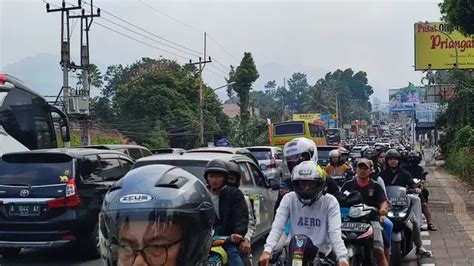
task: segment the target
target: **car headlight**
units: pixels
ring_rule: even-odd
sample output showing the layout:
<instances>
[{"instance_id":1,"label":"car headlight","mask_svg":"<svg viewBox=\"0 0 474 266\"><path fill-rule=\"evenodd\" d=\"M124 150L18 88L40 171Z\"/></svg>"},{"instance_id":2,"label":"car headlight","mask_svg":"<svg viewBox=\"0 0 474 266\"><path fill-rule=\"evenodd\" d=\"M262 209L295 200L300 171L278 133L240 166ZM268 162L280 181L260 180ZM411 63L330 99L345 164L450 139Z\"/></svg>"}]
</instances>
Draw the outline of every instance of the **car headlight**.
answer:
<instances>
[{"instance_id":1,"label":"car headlight","mask_svg":"<svg viewBox=\"0 0 474 266\"><path fill-rule=\"evenodd\" d=\"M394 213L391 211L390 210L387 214L387 215L390 219L391 216L393 218L394 217Z\"/></svg>"},{"instance_id":2,"label":"car headlight","mask_svg":"<svg viewBox=\"0 0 474 266\"><path fill-rule=\"evenodd\" d=\"M399 215L400 218L404 218L407 214L406 212L400 212Z\"/></svg>"}]
</instances>

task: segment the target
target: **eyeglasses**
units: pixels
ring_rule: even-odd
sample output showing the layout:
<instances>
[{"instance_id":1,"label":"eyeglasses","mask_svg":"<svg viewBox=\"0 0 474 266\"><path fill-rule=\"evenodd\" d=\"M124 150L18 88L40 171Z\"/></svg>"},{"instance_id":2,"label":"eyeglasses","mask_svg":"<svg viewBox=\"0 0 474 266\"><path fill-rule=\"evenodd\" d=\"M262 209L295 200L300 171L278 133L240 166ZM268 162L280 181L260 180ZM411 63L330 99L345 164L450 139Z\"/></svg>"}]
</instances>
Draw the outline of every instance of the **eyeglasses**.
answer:
<instances>
[{"instance_id":1,"label":"eyeglasses","mask_svg":"<svg viewBox=\"0 0 474 266\"><path fill-rule=\"evenodd\" d=\"M166 245L151 245L145 246L141 249L136 249L132 248L129 244L119 244L119 259L123 264L128 265L132 265L134 262L138 254L140 254L148 265L165 265L167 261L168 257L168 249L182 241L180 239Z\"/></svg>"}]
</instances>

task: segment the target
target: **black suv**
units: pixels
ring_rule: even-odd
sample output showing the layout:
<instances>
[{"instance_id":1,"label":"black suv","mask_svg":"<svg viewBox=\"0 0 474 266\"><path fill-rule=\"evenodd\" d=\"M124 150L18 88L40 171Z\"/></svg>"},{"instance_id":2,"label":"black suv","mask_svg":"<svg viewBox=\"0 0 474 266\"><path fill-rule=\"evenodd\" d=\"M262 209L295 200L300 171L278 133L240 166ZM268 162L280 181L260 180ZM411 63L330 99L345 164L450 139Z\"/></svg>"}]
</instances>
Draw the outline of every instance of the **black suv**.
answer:
<instances>
[{"instance_id":1,"label":"black suv","mask_svg":"<svg viewBox=\"0 0 474 266\"><path fill-rule=\"evenodd\" d=\"M56 247L72 243L79 244L86 254L95 257L99 256L97 224L102 202L107 190L130 170L133 164L133 160L122 153L109 150L87 149L51 149L5 154L0 159L0 252L4 257L15 256L24 248Z\"/></svg>"}]
</instances>

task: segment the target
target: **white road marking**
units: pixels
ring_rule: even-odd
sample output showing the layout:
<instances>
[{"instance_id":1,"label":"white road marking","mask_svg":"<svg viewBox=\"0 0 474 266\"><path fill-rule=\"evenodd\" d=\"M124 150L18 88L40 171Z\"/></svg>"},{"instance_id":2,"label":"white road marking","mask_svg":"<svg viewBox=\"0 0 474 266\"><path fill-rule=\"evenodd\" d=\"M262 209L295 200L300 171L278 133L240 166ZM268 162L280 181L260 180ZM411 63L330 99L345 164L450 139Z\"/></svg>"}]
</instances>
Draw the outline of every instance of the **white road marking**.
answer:
<instances>
[{"instance_id":1,"label":"white road marking","mask_svg":"<svg viewBox=\"0 0 474 266\"><path fill-rule=\"evenodd\" d=\"M423 247L424 246L430 246L431 244L431 240L422 240Z\"/></svg>"},{"instance_id":2,"label":"white road marking","mask_svg":"<svg viewBox=\"0 0 474 266\"><path fill-rule=\"evenodd\" d=\"M429 232L427 231L423 231L419 234L422 236L429 236Z\"/></svg>"}]
</instances>

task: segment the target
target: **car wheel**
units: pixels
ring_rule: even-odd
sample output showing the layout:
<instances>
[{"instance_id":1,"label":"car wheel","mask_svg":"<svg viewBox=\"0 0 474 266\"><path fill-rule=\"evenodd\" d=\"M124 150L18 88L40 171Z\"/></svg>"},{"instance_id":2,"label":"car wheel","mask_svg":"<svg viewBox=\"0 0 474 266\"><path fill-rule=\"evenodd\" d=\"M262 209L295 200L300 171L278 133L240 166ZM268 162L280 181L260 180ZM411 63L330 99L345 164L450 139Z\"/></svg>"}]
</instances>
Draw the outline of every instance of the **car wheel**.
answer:
<instances>
[{"instance_id":1,"label":"car wheel","mask_svg":"<svg viewBox=\"0 0 474 266\"><path fill-rule=\"evenodd\" d=\"M21 250L21 248L2 248L1 250L0 248L0 253L3 257L4 258L13 258L17 257Z\"/></svg>"}]
</instances>

